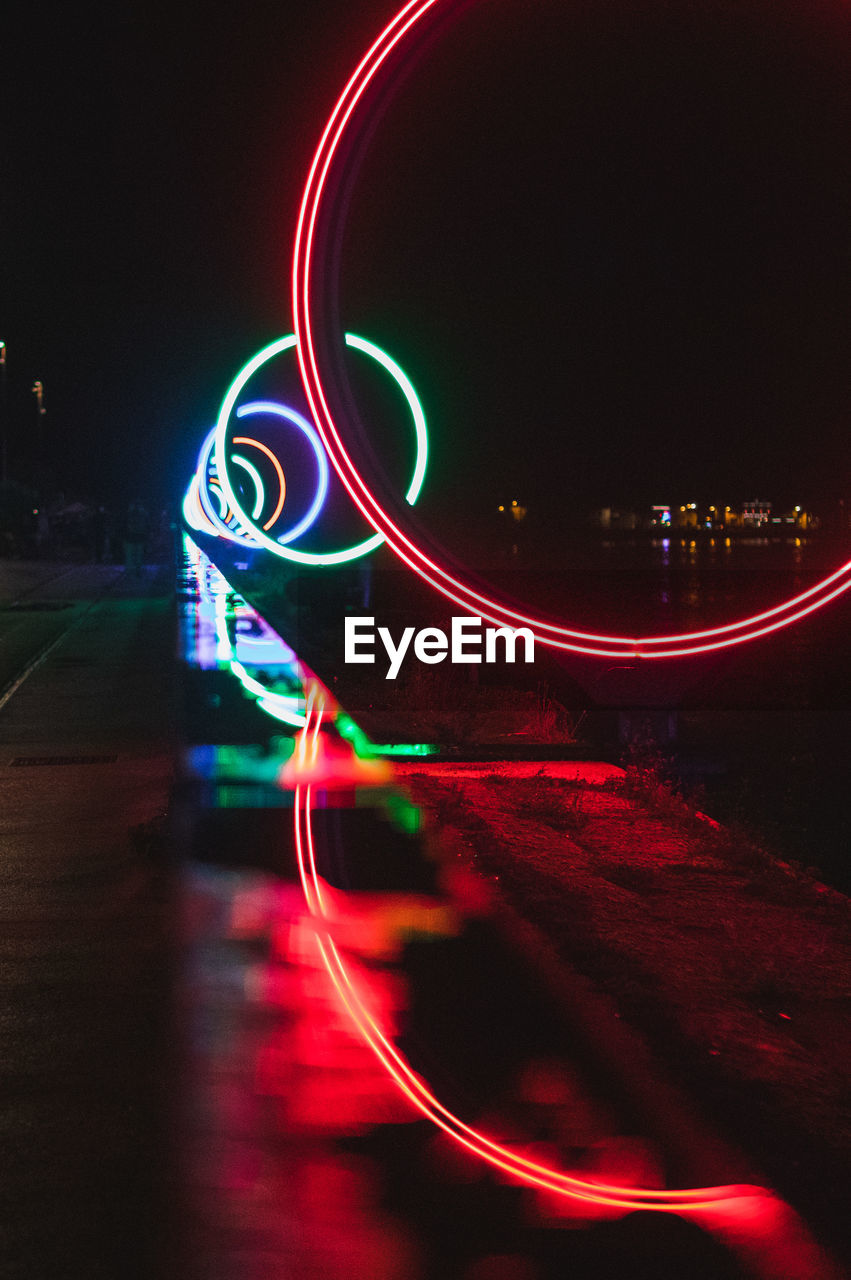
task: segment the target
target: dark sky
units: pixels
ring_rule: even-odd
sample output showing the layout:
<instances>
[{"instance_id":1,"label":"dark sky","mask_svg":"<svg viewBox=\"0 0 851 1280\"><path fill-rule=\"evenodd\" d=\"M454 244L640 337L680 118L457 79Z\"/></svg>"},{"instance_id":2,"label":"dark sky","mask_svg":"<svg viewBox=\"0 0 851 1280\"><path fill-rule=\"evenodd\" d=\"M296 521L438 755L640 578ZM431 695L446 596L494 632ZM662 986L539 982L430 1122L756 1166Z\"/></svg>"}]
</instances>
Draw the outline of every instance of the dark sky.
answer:
<instances>
[{"instance_id":1,"label":"dark sky","mask_svg":"<svg viewBox=\"0 0 851 1280\"><path fill-rule=\"evenodd\" d=\"M387 347L409 369L427 406L436 446L423 513L431 517L516 496L543 509L566 502L730 500L756 495L809 503L848 490L851 319L851 11L842 0L669 1L482 0L466 7L405 81L381 123L359 176L348 221L342 281L343 321ZM287 267L299 194L313 145L339 87L392 5L365 3L154 4L20 5L12 37L3 40L0 334L8 343L10 408L19 434L33 425L32 379L45 383L51 446L72 489L174 493L233 373L258 345L290 329Z\"/></svg>"}]
</instances>

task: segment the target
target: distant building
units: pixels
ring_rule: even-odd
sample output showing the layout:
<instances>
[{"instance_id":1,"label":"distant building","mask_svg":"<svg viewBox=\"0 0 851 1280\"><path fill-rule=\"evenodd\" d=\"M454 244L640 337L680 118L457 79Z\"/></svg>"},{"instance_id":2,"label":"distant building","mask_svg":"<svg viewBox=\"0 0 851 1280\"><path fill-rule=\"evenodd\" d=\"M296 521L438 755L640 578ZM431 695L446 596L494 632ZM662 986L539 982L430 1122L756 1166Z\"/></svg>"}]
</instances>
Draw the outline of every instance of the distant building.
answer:
<instances>
[{"instance_id":1,"label":"distant building","mask_svg":"<svg viewBox=\"0 0 851 1280\"><path fill-rule=\"evenodd\" d=\"M753 500L744 502L742 506L741 519L743 526L750 527L759 527L767 524L771 521L772 503L768 501Z\"/></svg>"},{"instance_id":2,"label":"distant building","mask_svg":"<svg viewBox=\"0 0 851 1280\"><path fill-rule=\"evenodd\" d=\"M674 510L673 519L674 527L681 528L695 528L698 522L697 503L681 504L679 508Z\"/></svg>"},{"instance_id":3,"label":"distant building","mask_svg":"<svg viewBox=\"0 0 851 1280\"><path fill-rule=\"evenodd\" d=\"M700 529L712 532L716 531L789 529L810 530L819 527L819 521L799 505L790 510L775 513L772 502L765 500L750 500L737 507L726 505L707 505L695 503L672 504L662 503L653 504L639 513L625 508L603 507L596 510L590 518L590 523L605 530L664 532Z\"/></svg>"}]
</instances>

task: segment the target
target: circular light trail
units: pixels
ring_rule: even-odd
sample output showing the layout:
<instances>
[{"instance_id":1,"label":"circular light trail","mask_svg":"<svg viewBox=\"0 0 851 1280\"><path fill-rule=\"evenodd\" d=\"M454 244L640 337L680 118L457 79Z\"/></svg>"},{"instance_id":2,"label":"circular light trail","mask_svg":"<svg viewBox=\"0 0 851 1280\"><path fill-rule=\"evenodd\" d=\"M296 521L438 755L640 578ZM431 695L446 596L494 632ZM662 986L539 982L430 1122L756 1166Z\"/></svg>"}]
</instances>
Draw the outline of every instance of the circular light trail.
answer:
<instances>
[{"instance_id":1,"label":"circular light trail","mask_svg":"<svg viewBox=\"0 0 851 1280\"><path fill-rule=\"evenodd\" d=\"M327 458L319 436L311 424L295 410L270 401L256 401L239 407L235 414L239 419L258 414L267 414L280 417L298 428L307 438L314 453L317 465L317 487L313 500L304 517L283 534L275 536L281 545L296 539L314 522L325 500L329 478ZM271 517L262 526L264 531L268 531L276 522L284 505L285 485L283 472L278 458L267 446L255 441L251 441L271 459L279 477L280 487L280 498ZM248 441L248 437L234 437L233 445Z\"/></svg>"},{"instance_id":2,"label":"circular light trail","mask_svg":"<svg viewBox=\"0 0 851 1280\"><path fill-rule=\"evenodd\" d=\"M293 651L284 645L284 663L301 686L300 693L279 693L253 677L236 657L229 622L238 617L239 602L232 603L232 588L206 556L187 538L187 551L197 579L199 600L205 601L213 614L217 665L227 667L266 712L285 723L300 727L290 762L294 763L293 816L297 868L306 906L313 923L319 953L341 1004L363 1039L407 1102L453 1141L515 1182L602 1207L629 1211L648 1210L686 1215L701 1210L729 1213L737 1220L744 1205L752 1212L755 1202L769 1203L774 1196L764 1188L743 1183L675 1189L625 1185L571 1172L545 1162L513 1141L510 1146L495 1140L445 1106L397 1047L361 993L362 984L353 975L344 953L332 937L337 913L327 899L317 865L313 823L313 786L306 781L321 760L323 723L334 721L340 729L340 709L326 688L296 661ZM256 642L276 650L280 638L271 633ZM265 627L262 619L249 609L249 616ZM237 643L240 635L238 620L234 627Z\"/></svg>"},{"instance_id":3,"label":"circular light trail","mask_svg":"<svg viewBox=\"0 0 851 1280\"><path fill-rule=\"evenodd\" d=\"M214 464L227 499L237 519L249 529L255 541L274 554L306 565L325 566L347 563L376 549L385 539L380 531L353 546L332 552L313 552L300 550L286 545L255 525L241 504L228 472L227 433L230 419L234 412L238 418L244 410L236 409L236 403L247 382L261 367L281 353L297 346L296 336L291 334L272 342L252 357L234 379L223 401L214 434ZM424 478L428 454L427 432L424 411L410 380L401 368L388 354L371 342L348 332L345 336L346 345L369 356L383 367L394 380L404 396L410 410L415 430L416 455L413 475L404 499L413 506L419 495ZM313 430L305 419L300 419L304 424Z\"/></svg>"},{"instance_id":4,"label":"circular light trail","mask_svg":"<svg viewBox=\"0 0 851 1280\"><path fill-rule=\"evenodd\" d=\"M218 536L219 530L208 518L200 500L198 489L199 482L197 473L194 473L191 480L184 498L182 509L184 520L194 531L207 533L213 536Z\"/></svg>"},{"instance_id":5,"label":"circular light trail","mask_svg":"<svg viewBox=\"0 0 851 1280\"><path fill-rule=\"evenodd\" d=\"M236 521L221 487L211 459L211 454L215 433L214 427L205 438L199 453L195 476L197 483L197 501L207 522L212 525L216 534L229 540L251 547L257 547L257 542L253 536L244 526ZM220 509L217 511L212 496Z\"/></svg>"},{"instance_id":6,"label":"circular light trail","mask_svg":"<svg viewBox=\"0 0 851 1280\"><path fill-rule=\"evenodd\" d=\"M233 462L243 468L251 478L255 488L255 504L252 513L252 519L257 520L261 514L265 501L265 488L260 474L254 465L241 455L233 454Z\"/></svg>"},{"instance_id":7,"label":"circular light trail","mask_svg":"<svg viewBox=\"0 0 851 1280\"><path fill-rule=\"evenodd\" d=\"M756 1185L734 1184L675 1190L625 1186L583 1178L524 1156L520 1150L492 1140L444 1106L385 1033L361 997L341 953L330 934L330 921L317 868L312 819L312 786L304 783L294 786L294 832L298 870L307 908L315 923L319 952L340 1000L360 1034L409 1103L459 1145L517 1181L571 1198L617 1209L681 1213L703 1209L722 1210L745 1199L764 1198L771 1193ZM294 758L307 767L317 759L320 732L325 714L325 694L317 681L307 682L303 726L297 738Z\"/></svg>"},{"instance_id":8,"label":"circular light trail","mask_svg":"<svg viewBox=\"0 0 851 1280\"><path fill-rule=\"evenodd\" d=\"M284 474L280 462L272 451L264 444L253 438L243 436L234 439L233 444L248 444L262 452L270 459L276 472L279 486L279 498L272 516L264 525L263 529L268 529L277 519L283 507L286 493L286 484ZM234 455L233 461L238 461L238 456ZM282 406L274 406L278 409L282 409ZM253 515L253 519L257 519L258 515Z\"/></svg>"},{"instance_id":9,"label":"circular light trail","mask_svg":"<svg viewBox=\"0 0 851 1280\"><path fill-rule=\"evenodd\" d=\"M389 59L394 52L441 4L441 0L410 0L381 32L357 66L338 99L323 132L309 170L300 208L294 246L292 277L293 312L299 364L310 409L332 463L355 504L401 560L438 591L470 613L501 625L530 627L541 642L555 648L609 658L663 658L687 656L722 649L768 634L803 618L851 588L851 560L807 590L773 608L724 625L697 631L649 636L613 635L587 631L524 613L477 590L429 555L384 509L348 453L344 442L345 424L338 425L332 413L326 388L333 384L333 376L317 350L314 333L314 294L327 267L316 238L320 212L327 213L326 202L333 198L336 160L344 164L350 156L349 142L356 130L370 121L364 95L382 71L390 78ZM327 240L336 243L342 229L339 211L331 211Z\"/></svg>"},{"instance_id":10,"label":"circular light trail","mask_svg":"<svg viewBox=\"0 0 851 1280\"><path fill-rule=\"evenodd\" d=\"M216 481L209 482L208 492L215 497L219 505L219 517L226 523L231 516L231 512L227 506L226 500L220 486Z\"/></svg>"}]
</instances>

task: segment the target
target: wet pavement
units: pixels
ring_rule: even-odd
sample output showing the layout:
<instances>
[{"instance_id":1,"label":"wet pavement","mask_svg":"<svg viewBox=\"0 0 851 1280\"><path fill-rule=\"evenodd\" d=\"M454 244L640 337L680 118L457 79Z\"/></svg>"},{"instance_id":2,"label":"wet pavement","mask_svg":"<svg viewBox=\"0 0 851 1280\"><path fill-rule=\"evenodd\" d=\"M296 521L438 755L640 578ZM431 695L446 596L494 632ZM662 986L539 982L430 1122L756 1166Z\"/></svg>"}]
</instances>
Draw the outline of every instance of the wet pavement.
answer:
<instances>
[{"instance_id":1,"label":"wet pavement","mask_svg":"<svg viewBox=\"0 0 851 1280\"><path fill-rule=\"evenodd\" d=\"M755 1171L707 1134L626 1042L603 1034L614 1015L567 991L504 925L483 884L461 875L360 731L290 648L189 542L177 584L180 682L175 681L173 581L166 570L148 569L143 578L80 576L73 618L0 709L0 1023L0 1111L6 1158L0 1181L0 1276L5 1280L118 1276L154 1280L547 1280L551 1277L774 1277L825 1280L835 1273L785 1205L750 1184ZM183 744L174 785L177 728Z\"/></svg>"},{"instance_id":2,"label":"wet pavement","mask_svg":"<svg viewBox=\"0 0 851 1280\"><path fill-rule=\"evenodd\" d=\"M51 650L69 630L77 625L103 594L120 582L124 572L115 565L70 565L53 562L0 562L0 711L14 693L18 682L47 657Z\"/></svg>"},{"instance_id":3,"label":"wet pavement","mask_svg":"<svg viewBox=\"0 0 851 1280\"><path fill-rule=\"evenodd\" d=\"M173 770L172 655L173 588L167 569L128 582L118 570L83 565L28 596L30 603L59 587L74 602L63 614L34 610L27 618L51 618L52 637L14 617L17 641L29 645L22 668L46 641L57 645L0 709L0 988L0 1107L4 1156L0 1187L0 1274L7 1280L76 1277L152 1276L161 1260L169 1195L165 1061L169 1050L169 931L157 833L166 809ZM8 613L0 615L0 644L7 635Z\"/></svg>"}]
</instances>

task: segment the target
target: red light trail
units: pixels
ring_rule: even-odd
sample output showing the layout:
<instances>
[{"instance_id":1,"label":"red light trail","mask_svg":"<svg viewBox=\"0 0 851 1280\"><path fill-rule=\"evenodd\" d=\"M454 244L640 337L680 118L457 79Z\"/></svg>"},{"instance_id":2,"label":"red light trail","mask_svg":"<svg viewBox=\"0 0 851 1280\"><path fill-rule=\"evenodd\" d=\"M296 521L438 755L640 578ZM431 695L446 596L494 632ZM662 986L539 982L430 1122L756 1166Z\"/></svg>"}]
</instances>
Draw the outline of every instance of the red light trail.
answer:
<instances>
[{"instance_id":1,"label":"red light trail","mask_svg":"<svg viewBox=\"0 0 851 1280\"><path fill-rule=\"evenodd\" d=\"M721 1208L771 1196L764 1188L743 1184L676 1190L664 1190L621 1186L580 1178L525 1157L522 1152L495 1142L445 1107L386 1036L357 991L357 985L331 935L331 915L327 908L317 867L312 825L312 786L296 783L294 793L294 834L299 875L307 907L316 926L319 952L338 996L360 1034L406 1099L422 1114L457 1143L499 1171L533 1187L602 1206L629 1211L648 1209L677 1213ZM297 739L295 757L308 768L315 761L326 703L320 685L312 684L308 691L305 724Z\"/></svg>"},{"instance_id":2,"label":"red light trail","mask_svg":"<svg viewBox=\"0 0 851 1280\"><path fill-rule=\"evenodd\" d=\"M314 830L313 813L327 791L337 791L344 807L361 803L355 792L376 787L380 805L390 778L386 762L359 756L359 738L331 692L253 610L241 600L209 559L186 537L187 569L197 581L197 598L185 604L186 637L192 662L202 670L229 669L270 715L302 727L292 744L292 754L271 761L278 786L292 794L296 862L304 906L297 914L312 956L319 960L341 1011L380 1069L385 1088L399 1102L399 1118L425 1118L460 1149L476 1157L499 1176L543 1195L545 1212L551 1217L554 1207L545 1197L556 1196L567 1218L613 1216L644 1209L682 1216L721 1238L750 1263L751 1272L765 1280L781 1275L797 1280L839 1280L839 1273L784 1201L768 1189L743 1183L678 1189L626 1185L637 1175L616 1171L600 1177L572 1172L544 1161L533 1142L500 1141L449 1110L397 1047L390 1023L394 1009L387 1002L386 950L371 943L364 954L381 957L378 970L368 971L357 957L364 950L362 930L351 925L362 905L356 898L353 917L346 894L336 891L321 875L321 849ZM259 683L235 657L242 639L262 651L244 661L278 669L278 687ZM240 765L239 776L251 777L259 765L254 754ZM443 915L456 913L448 899L437 908ZM344 1117L351 1114L343 1097L339 1108ZM429 899L428 912L434 913L436 900ZM330 1096L320 1090L327 1111Z\"/></svg>"},{"instance_id":3,"label":"red light trail","mask_svg":"<svg viewBox=\"0 0 851 1280\"><path fill-rule=\"evenodd\" d=\"M410 0L383 30L361 60L338 99L323 132L310 167L302 199L295 238L292 274L293 311L301 376L312 414L330 459L355 504L401 560L429 584L466 611L501 625L530 627L541 642L555 648L608 658L668 658L689 656L731 647L763 636L794 623L841 595L851 587L851 560L808 590L764 612L707 630L652 636L613 635L583 631L557 622L531 616L478 591L427 554L386 512L353 462L330 407L327 390L333 379L315 347L314 294L326 267L317 240L317 224L333 197L335 161L345 162L355 121L362 126L369 118L365 95L401 44L438 6L441 0Z\"/></svg>"}]
</instances>

